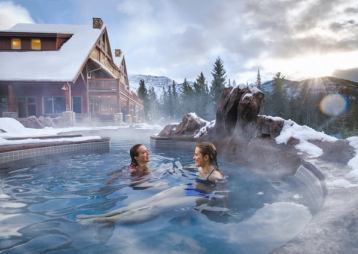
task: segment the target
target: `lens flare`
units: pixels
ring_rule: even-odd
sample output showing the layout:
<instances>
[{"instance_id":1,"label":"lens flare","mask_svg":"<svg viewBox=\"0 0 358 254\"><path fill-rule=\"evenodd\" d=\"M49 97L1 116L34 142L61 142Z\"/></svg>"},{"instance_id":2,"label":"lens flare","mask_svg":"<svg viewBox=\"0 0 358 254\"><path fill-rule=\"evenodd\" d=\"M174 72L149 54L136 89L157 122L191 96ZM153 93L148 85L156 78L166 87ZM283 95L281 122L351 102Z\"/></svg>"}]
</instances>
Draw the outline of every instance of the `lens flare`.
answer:
<instances>
[{"instance_id":1,"label":"lens flare","mask_svg":"<svg viewBox=\"0 0 358 254\"><path fill-rule=\"evenodd\" d=\"M341 114L345 111L347 106L347 102L345 98L342 95L338 94L331 94L326 96L321 100L320 104L320 108L321 112L327 115L332 116L337 116Z\"/></svg>"}]
</instances>

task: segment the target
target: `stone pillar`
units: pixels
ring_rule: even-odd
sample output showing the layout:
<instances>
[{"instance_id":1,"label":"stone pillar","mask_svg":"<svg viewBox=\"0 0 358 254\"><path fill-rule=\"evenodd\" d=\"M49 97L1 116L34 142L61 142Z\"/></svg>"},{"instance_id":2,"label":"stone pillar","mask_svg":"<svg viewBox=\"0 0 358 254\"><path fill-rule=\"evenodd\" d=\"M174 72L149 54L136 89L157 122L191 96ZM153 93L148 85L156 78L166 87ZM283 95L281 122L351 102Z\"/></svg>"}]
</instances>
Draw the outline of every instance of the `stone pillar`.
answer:
<instances>
[{"instance_id":1,"label":"stone pillar","mask_svg":"<svg viewBox=\"0 0 358 254\"><path fill-rule=\"evenodd\" d=\"M63 121L63 122L67 124L64 125L73 126L75 123L75 112L71 111L66 111L62 113Z\"/></svg>"},{"instance_id":2,"label":"stone pillar","mask_svg":"<svg viewBox=\"0 0 358 254\"><path fill-rule=\"evenodd\" d=\"M132 116L129 114L127 114L126 117L126 122L130 124L132 123Z\"/></svg>"},{"instance_id":3,"label":"stone pillar","mask_svg":"<svg viewBox=\"0 0 358 254\"><path fill-rule=\"evenodd\" d=\"M122 124L123 122L123 113L119 112L121 113L115 113L114 116L114 120L116 124Z\"/></svg>"}]
</instances>

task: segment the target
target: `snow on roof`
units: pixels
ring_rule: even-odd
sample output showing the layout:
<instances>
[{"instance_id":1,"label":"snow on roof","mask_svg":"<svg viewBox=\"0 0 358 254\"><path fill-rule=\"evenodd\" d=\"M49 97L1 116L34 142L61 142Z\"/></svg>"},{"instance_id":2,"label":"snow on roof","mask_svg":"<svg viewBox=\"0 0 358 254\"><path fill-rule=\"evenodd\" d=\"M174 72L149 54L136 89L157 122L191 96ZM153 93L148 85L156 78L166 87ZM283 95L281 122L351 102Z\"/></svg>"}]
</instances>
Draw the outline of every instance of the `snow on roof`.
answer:
<instances>
[{"instance_id":1,"label":"snow on roof","mask_svg":"<svg viewBox=\"0 0 358 254\"><path fill-rule=\"evenodd\" d=\"M90 53L95 43L105 28L105 26L100 29L94 29L88 25L65 25L43 24L18 24L5 32L21 32L44 33L53 33L72 34L72 36L58 51L44 51L8 52L0 52L0 81L54 81L69 82L74 81L82 65Z\"/></svg>"}]
</instances>

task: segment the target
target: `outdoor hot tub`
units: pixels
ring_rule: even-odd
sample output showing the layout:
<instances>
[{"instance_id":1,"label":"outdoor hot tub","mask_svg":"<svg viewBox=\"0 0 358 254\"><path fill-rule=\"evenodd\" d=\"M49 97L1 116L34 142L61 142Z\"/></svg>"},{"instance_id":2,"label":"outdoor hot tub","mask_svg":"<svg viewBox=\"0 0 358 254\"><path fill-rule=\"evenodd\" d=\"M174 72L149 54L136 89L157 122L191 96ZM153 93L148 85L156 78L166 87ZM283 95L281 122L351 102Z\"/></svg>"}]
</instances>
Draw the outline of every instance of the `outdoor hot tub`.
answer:
<instances>
[{"instance_id":1,"label":"outdoor hot tub","mask_svg":"<svg viewBox=\"0 0 358 254\"><path fill-rule=\"evenodd\" d=\"M150 136L155 133L151 130L109 130L96 133L112 138L109 153L68 154L19 167L13 166L0 169L0 250L4 253L22 253L26 252L43 253L165 253L173 252L182 253L268 253L294 238L310 221L324 201L325 194L324 187L321 182L310 169L303 165L297 169L295 174L278 179L272 179L262 174L258 175L248 168L233 162L225 161L219 154L219 165L226 177L226 181L220 189L211 193L208 198L218 201L218 205L210 205L205 209L197 203L190 203L167 210L162 213L139 223L83 223L78 219L80 215L99 215L127 205L137 200L148 198L164 190L193 182L196 176L192 158L194 143L182 142L157 145L150 144ZM150 166L153 172L143 181L149 184L142 188L137 188L131 184L131 177L123 177L109 183L110 173L119 170L129 164L129 148L136 143L142 143L151 148L151 159Z\"/></svg>"}]
</instances>

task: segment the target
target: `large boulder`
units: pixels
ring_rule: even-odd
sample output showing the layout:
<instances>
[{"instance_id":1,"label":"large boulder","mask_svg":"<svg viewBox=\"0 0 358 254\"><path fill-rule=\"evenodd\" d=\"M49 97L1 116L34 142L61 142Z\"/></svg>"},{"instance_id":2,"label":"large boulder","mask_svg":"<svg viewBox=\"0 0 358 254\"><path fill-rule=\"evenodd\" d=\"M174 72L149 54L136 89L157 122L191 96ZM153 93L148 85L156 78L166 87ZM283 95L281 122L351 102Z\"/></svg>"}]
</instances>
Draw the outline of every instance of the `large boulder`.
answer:
<instances>
[{"instance_id":1,"label":"large boulder","mask_svg":"<svg viewBox=\"0 0 358 254\"><path fill-rule=\"evenodd\" d=\"M30 116L26 118L19 118L17 119L23 126L27 128L31 128L40 129L45 127L39 120L36 116Z\"/></svg>"},{"instance_id":2,"label":"large boulder","mask_svg":"<svg viewBox=\"0 0 358 254\"><path fill-rule=\"evenodd\" d=\"M215 126L217 135L222 136L235 135L245 137L249 139L256 135L256 123L264 97L264 94L259 90L255 88L249 88L247 87L242 89L238 87L234 88L230 87L224 89L218 105L216 116L216 124Z\"/></svg>"},{"instance_id":3,"label":"large boulder","mask_svg":"<svg viewBox=\"0 0 358 254\"><path fill-rule=\"evenodd\" d=\"M190 138L194 139L194 137L198 132L199 134L200 129L208 124L208 122L203 119L199 117L194 113L188 113L183 116L182 121L178 124L170 124L164 127L164 128L157 136L157 137L174 138Z\"/></svg>"}]
</instances>

